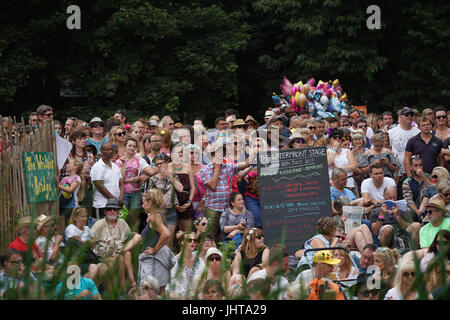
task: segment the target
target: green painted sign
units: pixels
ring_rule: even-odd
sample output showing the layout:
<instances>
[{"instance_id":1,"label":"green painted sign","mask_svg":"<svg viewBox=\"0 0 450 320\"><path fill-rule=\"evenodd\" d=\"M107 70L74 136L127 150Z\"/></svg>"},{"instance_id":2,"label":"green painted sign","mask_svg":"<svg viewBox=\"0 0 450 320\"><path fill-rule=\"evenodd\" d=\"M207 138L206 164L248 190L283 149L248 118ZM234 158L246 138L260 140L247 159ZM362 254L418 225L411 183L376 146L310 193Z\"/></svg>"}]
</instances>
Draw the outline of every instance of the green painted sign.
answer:
<instances>
[{"instance_id":1,"label":"green painted sign","mask_svg":"<svg viewBox=\"0 0 450 320\"><path fill-rule=\"evenodd\" d=\"M24 163L27 197L29 203L33 203L54 201L58 200L58 193L56 189L55 168L54 153L50 152L23 152L23 159Z\"/></svg>"}]
</instances>

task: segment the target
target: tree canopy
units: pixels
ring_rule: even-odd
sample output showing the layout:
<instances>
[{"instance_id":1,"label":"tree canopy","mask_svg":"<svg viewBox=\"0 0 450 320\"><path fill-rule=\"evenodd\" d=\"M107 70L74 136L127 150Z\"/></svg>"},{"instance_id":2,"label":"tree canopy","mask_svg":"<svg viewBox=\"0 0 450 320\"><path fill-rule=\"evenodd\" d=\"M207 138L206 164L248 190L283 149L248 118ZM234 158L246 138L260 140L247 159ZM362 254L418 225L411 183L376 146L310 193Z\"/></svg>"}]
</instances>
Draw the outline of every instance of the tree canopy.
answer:
<instances>
[{"instance_id":1,"label":"tree canopy","mask_svg":"<svg viewBox=\"0 0 450 320\"><path fill-rule=\"evenodd\" d=\"M238 109L243 117L250 113L261 118L266 108L271 106L272 92L280 93L279 86L284 76L295 82L311 78L326 81L338 78L352 105L367 104L370 111L394 110L406 105L420 109L448 104L450 99L448 50L450 33L448 21L450 4L443 1L414 2L398 1L381 1L377 4L381 10L381 30L369 30L366 25L368 1L312 0L172 1L117 0L77 1L81 11L81 30L69 30L66 26L68 1L41 0L2 1L0 15L2 30L0 37L0 98L3 114L26 115L43 103L53 106L59 119L70 114L86 119L95 115L108 117L115 108L126 108L133 115L170 114L178 121L191 122L197 115L207 119L210 126L214 118L230 107Z\"/></svg>"}]
</instances>

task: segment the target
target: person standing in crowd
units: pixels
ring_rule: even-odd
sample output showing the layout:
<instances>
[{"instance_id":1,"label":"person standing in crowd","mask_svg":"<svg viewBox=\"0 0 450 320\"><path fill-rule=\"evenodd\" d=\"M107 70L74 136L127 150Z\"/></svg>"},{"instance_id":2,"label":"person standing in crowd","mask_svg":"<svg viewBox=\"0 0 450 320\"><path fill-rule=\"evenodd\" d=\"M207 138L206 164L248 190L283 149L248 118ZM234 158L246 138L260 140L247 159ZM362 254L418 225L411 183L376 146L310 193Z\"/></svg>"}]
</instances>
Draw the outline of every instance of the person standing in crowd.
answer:
<instances>
[{"instance_id":1,"label":"person standing in crowd","mask_svg":"<svg viewBox=\"0 0 450 320\"><path fill-rule=\"evenodd\" d=\"M69 159L66 166L66 171L68 175L61 180L57 186L60 191L59 205L60 209L60 215L65 217L66 226L69 220L72 210L77 207L84 197L85 181L83 173L84 168L84 164L80 161L75 159Z\"/></svg>"},{"instance_id":2,"label":"person standing in crowd","mask_svg":"<svg viewBox=\"0 0 450 320\"><path fill-rule=\"evenodd\" d=\"M389 130L395 127L394 124L394 116L391 111L384 111L381 115L382 125L383 126L379 129L385 132L389 132Z\"/></svg>"},{"instance_id":3,"label":"person standing in crowd","mask_svg":"<svg viewBox=\"0 0 450 320\"><path fill-rule=\"evenodd\" d=\"M422 117L417 120L419 125L420 133L409 139L406 145L404 163L406 173L408 177L411 176L410 159L412 155L420 155L423 161L423 169L426 173L430 174L433 169L439 165L438 160L439 153L440 153L444 143L430 132L434 123L427 117Z\"/></svg>"},{"instance_id":4,"label":"person standing in crowd","mask_svg":"<svg viewBox=\"0 0 450 320\"><path fill-rule=\"evenodd\" d=\"M450 129L447 125L447 109L441 106L437 107L433 110L433 116L435 120L436 124L436 129L432 131L432 134L438 138L443 142L450 136Z\"/></svg>"},{"instance_id":5,"label":"person standing in crowd","mask_svg":"<svg viewBox=\"0 0 450 320\"><path fill-rule=\"evenodd\" d=\"M373 147L364 153L359 164L360 168L363 175L367 174L371 165L376 164L380 164L384 171L384 176L395 179L397 178L397 173L401 165L397 157L393 154L391 150L384 148L384 143L386 138L384 133L376 133L372 138Z\"/></svg>"},{"instance_id":6,"label":"person standing in crowd","mask_svg":"<svg viewBox=\"0 0 450 320\"><path fill-rule=\"evenodd\" d=\"M194 189L194 195L192 201L192 206L194 213L194 218L200 217L202 213L197 211L201 200L203 198L206 188L200 176L200 171L206 166L202 163L201 156L201 151L200 147L195 144L188 144L184 149L183 157L185 162L190 166L190 171L193 175Z\"/></svg>"},{"instance_id":7,"label":"person standing in crowd","mask_svg":"<svg viewBox=\"0 0 450 320\"><path fill-rule=\"evenodd\" d=\"M92 137L87 139L89 141L97 148L97 152L100 153L101 151L101 145L106 142L108 141L108 137L104 137L104 123L102 119L98 117L95 117L90 120L89 125L91 129L91 131Z\"/></svg>"},{"instance_id":8,"label":"person standing in crowd","mask_svg":"<svg viewBox=\"0 0 450 320\"><path fill-rule=\"evenodd\" d=\"M115 163L111 161L113 156L113 145L109 142L104 142L101 147L101 159L95 163L90 172L94 190L93 207L95 209L96 219L102 219L105 215L105 211L104 209L108 199L117 199L119 207L123 207L124 195L124 180L122 176L121 171Z\"/></svg>"},{"instance_id":9,"label":"person standing in crowd","mask_svg":"<svg viewBox=\"0 0 450 320\"><path fill-rule=\"evenodd\" d=\"M38 106L37 110L36 110L39 122L39 127L43 127L44 123L44 120L52 119L52 121L54 117L53 108L47 105L43 105L45 104Z\"/></svg>"},{"instance_id":10,"label":"person standing in crowd","mask_svg":"<svg viewBox=\"0 0 450 320\"><path fill-rule=\"evenodd\" d=\"M159 285L157 293L164 296L166 286L169 280L170 271L174 264L175 257L173 253L169 248L170 232L165 223L163 217L165 211L164 204L163 195L160 190L154 189L150 189L143 194L143 207L147 216L146 220L147 224L141 234L142 238L142 251L139 256L139 261L138 282L143 280L149 275L155 277L158 281Z\"/></svg>"},{"instance_id":11,"label":"person standing in crowd","mask_svg":"<svg viewBox=\"0 0 450 320\"><path fill-rule=\"evenodd\" d=\"M38 127L38 123L39 121L37 112L32 112L29 116L29 124L31 128L36 128ZM68 136L67 134L66 136Z\"/></svg>"},{"instance_id":12,"label":"person standing in crowd","mask_svg":"<svg viewBox=\"0 0 450 320\"><path fill-rule=\"evenodd\" d=\"M194 212L192 204L195 192L195 186L194 177L187 157L184 157L184 150L186 145L182 143L178 143L172 150L172 161L169 165L169 171L174 172L178 180L183 186L182 190L176 192L178 203L175 207L177 212L177 223L183 231L187 231L191 226L194 216ZM183 134L190 134L186 129Z\"/></svg>"},{"instance_id":13,"label":"person standing in crowd","mask_svg":"<svg viewBox=\"0 0 450 320\"><path fill-rule=\"evenodd\" d=\"M401 185L405 179L411 175L410 172L405 172L405 151L406 145L409 139L416 135L420 133L420 130L413 126L412 125L412 120L414 116L414 113L412 109L408 107L403 107L399 112L398 119L399 125L389 130L388 132L391 148L392 146L392 151L399 161L401 166L400 173L399 171L400 178L398 182L399 187L398 188L401 195Z\"/></svg>"},{"instance_id":14,"label":"person standing in crowd","mask_svg":"<svg viewBox=\"0 0 450 320\"><path fill-rule=\"evenodd\" d=\"M314 135L314 139L317 140L323 139L327 139L328 137L325 133L325 120L324 120L321 118L316 118L314 121L315 130Z\"/></svg>"},{"instance_id":15,"label":"person standing in crowd","mask_svg":"<svg viewBox=\"0 0 450 320\"><path fill-rule=\"evenodd\" d=\"M113 126L110 131L109 137L108 141L117 146L118 150L118 154L119 158L125 156L126 152L125 147L125 142L127 139L127 132L123 127L117 126Z\"/></svg>"},{"instance_id":16,"label":"person standing in crowd","mask_svg":"<svg viewBox=\"0 0 450 320\"><path fill-rule=\"evenodd\" d=\"M353 178L353 170L357 168L357 164L356 159L353 154L349 149L341 147L343 136L342 130L336 129L331 132L329 144L330 146L327 150L327 154L328 168L330 179L332 178L333 169L338 167L343 168L346 172L348 177L346 187L356 194L356 188L355 181Z\"/></svg>"},{"instance_id":17,"label":"person standing in crowd","mask_svg":"<svg viewBox=\"0 0 450 320\"><path fill-rule=\"evenodd\" d=\"M423 169L422 159L417 155L413 155L410 159L410 166L411 176L404 180L402 188L403 196L404 199L407 200L408 206L415 214L419 216L419 209L421 205L422 194L426 187L430 186L430 182L428 178Z\"/></svg>"},{"instance_id":18,"label":"person standing in crowd","mask_svg":"<svg viewBox=\"0 0 450 320\"><path fill-rule=\"evenodd\" d=\"M373 136L373 130L369 127L368 126L367 121L365 118L361 118L356 121L356 129L355 131L351 130L353 134L354 133L358 131L362 131L366 138L366 142L364 146L370 149L372 144L371 145L371 140Z\"/></svg>"},{"instance_id":19,"label":"person standing in crowd","mask_svg":"<svg viewBox=\"0 0 450 320\"><path fill-rule=\"evenodd\" d=\"M211 232L213 235L216 242L221 241L220 232L220 227L219 222L221 213L229 207L229 196L232 190L232 177L237 174L237 172L250 166L250 163L254 162L256 156L253 148L249 157L242 163L237 164L233 163L222 163L226 153L226 139L219 139L213 146L211 150L211 156L213 160L213 164L207 166L200 171L200 177L206 187L205 195L200 203L200 211L203 211L203 207L205 208L205 212L204 212L211 222Z\"/></svg>"},{"instance_id":20,"label":"person standing in crowd","mask_svg":"<svg viewBox=\"0 0 450 320\"><path fill-rule=\"evenodd\" d=\"M121 174L123 178L124 188L124 205L129 211L129 215L127 216L127 220L133 230L139 227L140 223L139 218L139 213L142 202L139 181L139 177L141 172L140 157L138 157L137 150L138 141L130 137L125 141L125 156L123 156L114 162L121 170Z\"/></svg>"},{"instance_id":21,"label":"person standing in crowd","mask_svg":"<svg viewBox=\"0 0 450 320\"><path fill-rule=\"evenodd\" d=\"M127 119L127 113L126 111L121 109L122 110L117 110L114 115L114 117L118 119L121 123L120 126L123 127L125 126Z\"/></svg>"},{"instance_id":22,"label":"person standing in crowd","mask_svg":"<svg viewBox=\"0 0 450 320\"><path fill-rule=\"evenodd\" d=\"M159 153L153 160L154 163L158 170L158 173L150 178L147 185L148 190L155 188L159 190L163 193L164 202L166 211L164 217L170 231L171 236L169 245L172 249L177 217L176 208L179 204L176 192L182 192L184 187L174 172L170 170L169 163L169 157L163 153Z\"/></svg>"}]
</instances>

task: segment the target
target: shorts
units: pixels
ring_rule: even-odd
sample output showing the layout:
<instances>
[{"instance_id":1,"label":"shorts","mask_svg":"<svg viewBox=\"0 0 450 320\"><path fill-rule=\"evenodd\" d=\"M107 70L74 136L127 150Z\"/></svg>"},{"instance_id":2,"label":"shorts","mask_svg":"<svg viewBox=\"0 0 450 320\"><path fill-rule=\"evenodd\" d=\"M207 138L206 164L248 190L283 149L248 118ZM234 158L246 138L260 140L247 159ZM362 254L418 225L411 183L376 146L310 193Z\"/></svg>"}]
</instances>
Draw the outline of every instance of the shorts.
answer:
<instances>
[{"instance_id":1,"label":"shorts","mask_svg":"<svg viewBox=\"0 0 450 320\"><path fill-rule=\"evenodd\" d=\"M166 212L164 216L165 220L166 221L168 225L176 225L177 217L177 213L175 208L166 208Z\"/></svg>"},{"instance_id":2,"label":"shorts","mask_svg":"<svg viewBox=\"0 0 450 320\"><path fill-rule=\"evenodd\" d=\"M388 224L384 225L380 228L378 236L380 239L380 237L384 231L389 229L390 228L391 228L392 232L394 231L394 227L391 225ZM387 228L388 226L389 228Z\"/></svg>"}]
</instances>

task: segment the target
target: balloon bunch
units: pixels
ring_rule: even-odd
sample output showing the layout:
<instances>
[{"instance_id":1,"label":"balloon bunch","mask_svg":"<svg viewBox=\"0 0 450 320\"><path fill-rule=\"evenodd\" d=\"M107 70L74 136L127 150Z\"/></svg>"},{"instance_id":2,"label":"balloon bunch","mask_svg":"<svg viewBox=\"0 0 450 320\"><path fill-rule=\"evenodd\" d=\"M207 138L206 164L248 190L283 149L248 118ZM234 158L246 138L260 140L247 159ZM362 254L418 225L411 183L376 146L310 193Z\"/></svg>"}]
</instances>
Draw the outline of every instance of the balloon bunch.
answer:
<instances>
[{"instance_id":1,"label":"balloon bunch","mask_svg":"<svg viewBox=\"0 0 450 320\"><path fill-rule=\"evenodd\" d=\"M297 113L299 113L305 109L310 111L313 117L319 116L324 118L329 117L333 117L337 114L348 114L348 109L349 107L347 94L343 92L338 79L324 83L320 79L316 87L314 78L309 79L304 85L302 81L293 84L284 76L283 81L280 85L280 88L283 93L283 99L274 94L272 98L275 104L282 104L284 99L284 104L289 104L291 109Z\"/></svg>"}]
</instances>

